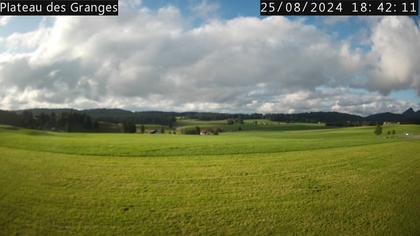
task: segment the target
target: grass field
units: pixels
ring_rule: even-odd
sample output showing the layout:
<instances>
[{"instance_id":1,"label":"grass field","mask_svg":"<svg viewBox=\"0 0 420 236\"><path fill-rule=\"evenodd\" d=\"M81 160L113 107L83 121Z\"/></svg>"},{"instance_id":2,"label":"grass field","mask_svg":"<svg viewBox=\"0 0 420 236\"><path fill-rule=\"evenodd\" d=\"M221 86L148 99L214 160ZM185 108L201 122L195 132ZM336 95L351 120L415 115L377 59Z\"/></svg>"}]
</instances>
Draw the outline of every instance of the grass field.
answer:
<instances>
[{"instance_id":1,"label":"grass field","mask_svg":"<svg viewBox=\"0 0 420 236\"><path fill-rule=\"evenodd\" d=\"M289 235L420 235L420 126L406 125L385 128L384 133L394 128L398 133L390 138L385 134L378 137L373 134L373 127L365 127L338 129L303 129L304 124L283 124L283 129L224 133L218 136L58 133L27 130L0 126L0 235L171 235L175 234L200 235Z\"/></svg>"}]
</instances>

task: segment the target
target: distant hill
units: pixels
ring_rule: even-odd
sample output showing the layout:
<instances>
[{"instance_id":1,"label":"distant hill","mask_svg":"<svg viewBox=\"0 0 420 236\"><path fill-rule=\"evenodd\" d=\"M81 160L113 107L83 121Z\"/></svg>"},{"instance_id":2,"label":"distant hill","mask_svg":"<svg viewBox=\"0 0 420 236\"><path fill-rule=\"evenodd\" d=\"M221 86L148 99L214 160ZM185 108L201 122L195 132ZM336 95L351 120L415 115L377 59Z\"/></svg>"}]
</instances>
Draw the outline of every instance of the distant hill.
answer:
<instances>
[{"instance_id":1,"label":"distant hill","mask_svg":"<svg viewBox=\"0 0 420 236\"><path fill-rule=\"evenodd\" d=\"M89 110L85 110L79 111L86 114L90 116L95 119L97 119L103 121L118 123L122 122L123 120L132 119L133 119L134 115L134 113L130 111L119 109L93 109Z\"/></svg>"},{"instance_id":2,"label":"distant hill","mask_svg":"<svg viewBox=\"0 0 420 236\"><path fill-rule=\"evenodd\" d=\"M352 124L359 125L363 122L363 117L355 115L343 113L335 112L309 112L311 113L288 114L268 114L264 116L269 119L273 121L293 122L315 123L320 122L325 123L334 126L345 126L348 124Z\"/></svg>"},{"instance_id":3,"label":"distant hill","mask_svg":"<svg viewBox=\"0 0 420 236\"><path fill-rule=\"evenodd\" d=\"M89 110L82 110L82 112L83 112L90 115L99 116L123 116L132 115L133 113L133 112L121 109L91 109Z\"/></svg>"},{"instance_id":4,"label":"distant hill","mask_svg":"<svg viewBox=\"0 0 420 236\"><path fill-rule=\"evenodd\" d=\"M345 113L333 112L315 112L292 114L236 114L222 113L200 112L168 112L154 111L134 112L121 109L90 109L86 110L64 109L33 109L14 111L0 111L0 123L13 125L17 124L21 116L25 113L31 112L35 118L43 115L43 114L60 117L65 114L79 113L86 116L95 121L115 123L153 124L163 125L171 127L176 123L177 118L186 119L193 119L207 121L233 119L237 120L252 119L268 119L274 121L284 122L325 123L330 126L347 126L370 125L386 122L395 122L416 124L420 124L420 110L417 112L410 108L401 114L389 113L381 113L372 115L365 117Z\"/></svg>"},{"instance_id":5,"label":"distant hill","mask_svg":"<svg viewBox=\"0 0 420 236\"><path fill-rule=\"evenodd\" d=\"M25 111L30 111L35 115L37 115L43 113L47 114L56 113L56 114L65 113L79 112L78 110L74 109L67 108L57 109L49 109L41 108L37 108L35 109L17 110L16 112L17 114L21 114Z\"/></svg>"},{"instance_id":6,"label":"distant hill","mask_svg":"<svg viewBox=\"0 0 420 236\"><path fill-rule=\"evenodd\" d=\"M375 114L365 117L343 113L333 112L317 112L294 114L273 114L265 115L270 117L271 120L283 121L292 122L321 122L326 123L333 126L344 126L353 125L370 124L374 124L388 122L396 122L405 123L420 124L420 110L416 112L411 108L401 114L389 113L383 113Z\"/></svg>"},{"instance_id":7,"label":"distant hill","mask_svg":"<svg viewBox=\"0 0 420 236\"><path fill-rule=\"evenodd\" d=\"M378 122L376 123L385 122L393 122L410 123L414 123L419 124L420 122L420 110L416 112L411 108L409 108L409 109L402 113L403 114L387 113L383 113L371 115L365 118L366 121L371 122Z\"/></svg>"},{"instance_id":8,"label":"distant hill","mask_svg":"<svg viewBox=\"0 0 420 236\"><path fill-rule=\"evenodd\" d=\"M401 114L404 116L407 117L414 117L416 116L416 112L411 108L410 108Z\"/></svg>"},{"instance_id":9,"label":"distant hill","mask_svg":"<svg viewBox=\"0 0 420 236\"><path fill-rule=\"evenodd\" d=\"M140 124L156 124L172 126L176 120L176 113L168 112L160 112L156 111L144 112L133 112L125 110L119 109L93 109L89 110L85 110L79 111L90 116L94 119L101 121L103 121L115 123L119 123L128 122Z\"/></svg>"},{"instance_id":10,"label":"distant hill","mask_svg":"<svg viewBox=\"0 0 420 236\"><path fill-rule=\"evenodd\" d=\"M381 114L377 114L371 115L365 118L365 120L372 122L405 122L407 119L408 118L401 114L387 113L379 113Z\"/></svg>"}]
</instances>

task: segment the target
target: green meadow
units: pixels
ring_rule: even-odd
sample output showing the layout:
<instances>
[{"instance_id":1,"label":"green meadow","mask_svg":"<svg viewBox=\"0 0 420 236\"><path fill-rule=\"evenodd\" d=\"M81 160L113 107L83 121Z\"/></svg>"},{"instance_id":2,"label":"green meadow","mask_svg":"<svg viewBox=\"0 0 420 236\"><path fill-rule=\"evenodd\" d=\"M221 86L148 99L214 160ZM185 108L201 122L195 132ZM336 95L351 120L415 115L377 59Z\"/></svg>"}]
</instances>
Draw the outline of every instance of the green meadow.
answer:
<instances>
[{"instance_id":1,"label":"green meadow","mask_svg":"<svg viewBox=\"0 0 420 236\"><path fill-rule=\"evenodd\" d=\"M0 235L420 235L420 126L412 125L385 126L381 136L373 135L374 127L363 127L332 129L319 124L277 124L264 123L255 125L254 121L245 121L240 132L229 132L208 136L169 134L119 134L65 133L38 131L0 126ZM183 121L184 126L206 125L197 121ZM207 125L211 127L225 125L217 122ZM396 130L396 135L387 135L390 130Z\"/></svg>"}]
</instances>

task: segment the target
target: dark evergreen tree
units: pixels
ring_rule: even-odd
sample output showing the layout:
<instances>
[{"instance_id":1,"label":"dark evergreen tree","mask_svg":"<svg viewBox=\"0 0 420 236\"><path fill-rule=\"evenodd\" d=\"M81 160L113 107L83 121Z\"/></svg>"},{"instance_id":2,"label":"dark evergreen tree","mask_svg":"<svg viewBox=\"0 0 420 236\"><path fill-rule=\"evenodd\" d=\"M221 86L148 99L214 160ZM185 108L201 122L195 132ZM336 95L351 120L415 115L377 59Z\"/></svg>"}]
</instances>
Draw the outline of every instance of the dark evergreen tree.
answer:
<instances>
[{"instance_id":1,"label":"dark evergreen tree","mask_svg":"<svg viewBox=\"0 0 420 236\"><path fill-rule=\"evenodd\" d=\"M52 128L56 129L57 123L56 125L57 119L56 115L53 111L51 114L50 122L51 128Z\"/></svg>"},{"instance_id":2,"label":"dark evergreen tree","mask_svg":"<svg viewBox=\"0 0 420 236\"><path fill-rule=\"evenodd\" d=\"M100 125L98 121L94 121L93 124L93 129L97 131L100 129Z\"/></svg>"},{"instance_id":3,"label":"dark evergreen tree","mask_svg":"<svg viewBox=\"0 0 420 236\"><path fill-rule=\"evenodd\" d=\"M136 125L132 123L126 122L125 121L122 125L123 129L123 132L126 133L136 133Z\"/></svg>"},{"instance_id":4,"label":"dark evergreen tree","mask_svg":"<svg viewBox=\"0 0 420 236\"><path fill-rule=\"evenodd\" d=\"M33 115L34 114L30 111L24 111L22 114L22 123L23 127L30 128L35 128L35 121Z\"/></svg>"},{"instance_id":5,"label":"dark evergreen tree","mask_svg":"<svg viewBox=\"0 0 420 236\"><path fill-rule=\"evenodd\" d=\"M377 124L375 128L374 133L379 136L380 135L382 134L382 126L378 124Z\"/></svg>"}]
</instances>

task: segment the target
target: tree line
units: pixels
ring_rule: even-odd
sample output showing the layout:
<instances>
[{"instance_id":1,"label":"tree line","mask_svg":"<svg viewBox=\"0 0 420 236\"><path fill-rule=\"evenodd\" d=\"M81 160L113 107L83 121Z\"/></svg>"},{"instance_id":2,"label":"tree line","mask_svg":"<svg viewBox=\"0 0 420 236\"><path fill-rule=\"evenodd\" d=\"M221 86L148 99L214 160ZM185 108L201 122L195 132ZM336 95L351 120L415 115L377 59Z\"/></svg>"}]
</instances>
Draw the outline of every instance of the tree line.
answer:
<instances>
[{"instance_id":1,"label":"tree line","mask_svg":"<svg viewBox=\"0 0 420 236\"><path fill-rule=\"evenodd\" d=\"M89 116L85 114L76 112L64 112L57 114L55 112L47 113L41 113L35 114L30 111L15 112L11 111L0 111L0 123L24 128L45 130L62 131L70 132L77 131L98 131L100 127L98 121L93 119Z\"/></svg>"},{"instance_id":2,"label":"tree line","mask_svg":"<svg viewBox=\"0 0 420 236\"><path fill-rule=\"evenodd\" d=\"M381 124L385 122L390 122L410 124L420 124L420 111L415 112L410 108L405 112L401 114L387 113L381 113L372 115L365 117L350 114L334 112L312 112L308 113L288 114L268 114L264 115L265 118L273 121L294 123L298 122L307 123L315 123L319 122L324 123L328 126L339 127L357 126L366 125L372 125Z\"/></svg>"},{"instance_id":3,"label":"tree line","mask_svg":"<svg viewBox=\"0 0 420 236\"><path fill-rule=\"evenodd\" d=\"M99 131L101 124L105 125L105 123L121 124L123 132L131 133L136 131L136 124L140 124L145 125L150 124L159 125L167 127L171 130L175 125L177 120L188 119L193 119L206 121L223 120L227 120L228 124L241 123L245 120L253 119L254 120L265 119L273 121L294 123L298 122L307 123L324 123L328 126L340 127L345 126L375 125L385 122L394 122L403 123L420 124L420 111L416 112L411 108L401 114L387 113L374 114L370 116L364 117L356 115L334 112L316 112L293 114L260 114L256 113L250 114L236 114L222 113L200 112L162 112L158 111L140 112L134 112L118 109L94 109L88 110L60 109L33 109L21 111L0 111L0 124L6 124L21 127L46 130L79 131Z\"/></svg>"}]
</instances>

